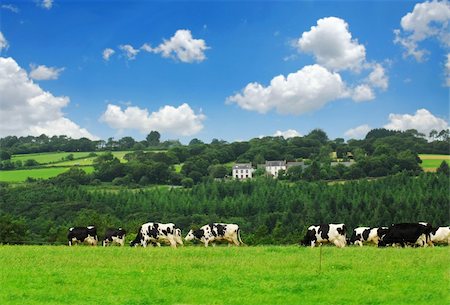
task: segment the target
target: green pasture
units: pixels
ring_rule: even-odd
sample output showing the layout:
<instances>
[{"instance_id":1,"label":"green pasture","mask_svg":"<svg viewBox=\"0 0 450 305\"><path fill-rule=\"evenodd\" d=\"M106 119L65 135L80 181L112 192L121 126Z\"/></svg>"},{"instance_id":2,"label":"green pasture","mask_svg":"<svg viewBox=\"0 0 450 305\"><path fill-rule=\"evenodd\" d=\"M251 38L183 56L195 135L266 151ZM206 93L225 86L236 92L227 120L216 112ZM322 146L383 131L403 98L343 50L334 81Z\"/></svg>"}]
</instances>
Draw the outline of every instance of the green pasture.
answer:
<instances>
[{"instance_id":1,"label":"green pasture","mask_svg":"<svg viewBox=\"0 0 450 305\"><path fill-rule=\"evenodd\" d=\"M423 248L394 248L380 249L373 247L354 247L339 249L333 247L311 248L293 246L237 247L186 247L175 249L167 247L157 248L103 247L33 246L0 246L0 304L20 305L47 304L315 304L437 304L450 304L450 255L448 247Z\"/></svg>"},{"instance_id":2,"label":"green pasture","mask_svg":"<svg viewBox=\"0 0 450 305\"><path fill-rule=\"evenodd\" d=\"M37 161L40 165L56 165L69 166L78 164L81 165L92 165L93 161L96 157L87 157L92 152L53 152L51 153L22 154L13 155L11 159L12 162L19 161L19 160L23 162L29 159L33 159ZM126 162L124 156L132 151L113 151L112 154L116 157L122 162ZM75 160L69 161L63 159L72 154ZM94 152L98 155L104 154L106 152Z\"/></svg>"},{"instance_id":3,"label":"green pasture","mask_svg":"<svg viewBox=\"0 0 450 305\"><path fill-rule=\"evenodd\" d=\"M58 175L70 169L70 167L50 167L48 168L41 168L22 170L0 171L0 181L7 182L23 182L29 177L37 179L47 179ZM87 166L83 167L79 167L88 173L92 173L95 169L91 166Z\"/></svg>"},{"instance_id":4,"label":"green pasture","mask_svg":"<svg viewBox=\"0 0 450 305\"><path fill-rule=\"evenodd\" d=\"M20 154L14 155L10 158L12 162L20 161L24 162L29 159L33 159L35 160L40 164L45 164L63 161L63 158L67 157L68 155L73 154L74 158L78 158L87 157L89 154L89 152L54 152L50 153L46 153L26 154Z\"/></svg>"},{"instance_id":5,"label":"green pasture","mask_svg":"<svg viewBox=\"0 0 450 305\"><path fill-rule=\"evenodd\" d=\"M425 171L434 171L439 167L442 162L443 161L447 162L450 166L450 155L444 155L424 154L420 154L419 156L422 161L421 166Z\"/></svg>"}]
</instances>

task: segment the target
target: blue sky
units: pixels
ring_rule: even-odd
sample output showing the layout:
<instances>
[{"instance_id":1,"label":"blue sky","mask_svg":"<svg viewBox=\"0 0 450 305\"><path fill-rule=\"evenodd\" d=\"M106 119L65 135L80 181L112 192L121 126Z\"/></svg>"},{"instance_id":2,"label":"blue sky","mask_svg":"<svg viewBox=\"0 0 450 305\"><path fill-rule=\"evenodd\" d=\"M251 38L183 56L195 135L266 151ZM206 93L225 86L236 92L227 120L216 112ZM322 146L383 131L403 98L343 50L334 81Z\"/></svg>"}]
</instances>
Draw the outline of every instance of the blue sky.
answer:
<instances>
[{"instance_id":1,"label":"blue sky","mask_svg":"<svg viewBox=\"0 0 450 305\"><path fill-rule=\"evenodd\" d=\"M403 1L297 1L198 2L176 1L14 1L2 0L0 11L0 136L12 135L67 134L72 137L101 138L131 136L140 141L152 130L158 130L164 139L179 139L185 143L194 137L208 142L215 138L231 141L274 135L304 135L315 128L321 128L332 138L361 138L372 128L383 127L402 130L413 128L427 134L433 129L448 129L450 70L449 55L450 45L449 30L450 6L448 1L415 2Z\"/></svg>"}]
</instances>

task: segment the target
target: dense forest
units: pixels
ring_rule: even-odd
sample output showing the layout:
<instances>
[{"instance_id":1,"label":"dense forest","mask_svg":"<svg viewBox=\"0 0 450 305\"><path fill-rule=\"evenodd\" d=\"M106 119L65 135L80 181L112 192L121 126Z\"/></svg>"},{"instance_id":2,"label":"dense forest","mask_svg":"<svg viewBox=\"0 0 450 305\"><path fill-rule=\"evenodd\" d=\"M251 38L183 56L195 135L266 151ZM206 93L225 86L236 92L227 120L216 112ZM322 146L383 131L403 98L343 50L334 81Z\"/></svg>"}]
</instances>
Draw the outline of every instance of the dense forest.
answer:
<instances>
[{"instance_id":1,"label":"dense forest","mask_svg":"<svg viewBox=\"0 0 450 305\"><path fill-rule=\"evenodd\" d=\"M249 245L266 244L297 244L308 226L317 223L346 223L349 229L362 225L369 226L382 226L400 222L426 221L436 225L449 225L449 173L421 173L416 177L404 172L383 178L335 183L299 181L294 183L261 177L251 181L215 181L198 184L189 189L181 188L125 189L118 191L108 191L90 186L59 186L44 182L29 184L22 186L0 185L0 243L65 243L68 227L93 224L98 227L100 236L108 226L121 226L131 233L129 238L134 237L140 224L150 221L173 222L182 228L184 235L191 228L211 222L236 223L240 225L244 242Z\"/></svg>"}]
</instances>

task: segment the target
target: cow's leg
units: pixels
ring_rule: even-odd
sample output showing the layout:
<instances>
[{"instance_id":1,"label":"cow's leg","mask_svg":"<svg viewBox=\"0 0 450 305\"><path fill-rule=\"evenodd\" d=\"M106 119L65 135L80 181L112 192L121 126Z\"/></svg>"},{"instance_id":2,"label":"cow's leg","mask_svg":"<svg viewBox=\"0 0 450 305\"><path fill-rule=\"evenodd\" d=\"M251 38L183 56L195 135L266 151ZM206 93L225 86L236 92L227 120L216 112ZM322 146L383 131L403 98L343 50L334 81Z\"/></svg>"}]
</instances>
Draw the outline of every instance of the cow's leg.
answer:
<instances>
[{"instance_id":1,"label":"cow's leg","mask_svg":"<svg viewBox=\"0 0 450 305\"><path fill-rule=\"evenodd\" d=\"M172 248L176 248L176 242L173 237L169 237L168 240L170 244L170 245Z\"/></svg>"},{"instance_id":2,"label":"cow's leg","mask_svg":"<svg viewBox=\"0 0 450 305\"><path fill-rule=\"evenodd\" d=\"M69 247L70 246L72 246L72 241L70 239L68 242Z\"/></svg>"},{"instance_id":3,"label":"cow's leg","mask_svg":"<svg viewBox=\"0 0 450 305\"><path fill-rule=\"evenodd\" d=\"M238 240L237 241L237 237L234 237L232 240L233 243L237 246L241 245L240 244Z\"/></svg>"},{"instance_id":4,"label":"cow's leg","mask_svg":"<svg viewBox=\"0 0 450 305\"><path fill-rule=\"evenodd\" d=\"M204 243L205 247L208 247L209 240L207 239L205 239Z\"/></svg>"},{"instance_id":5,"label":"cow's leg","mask_svg":"<svg viewBox=\"0 0 450 305\"><path fill-rule=\"evenodd\" d=\"M316 241L315 243L315 241L311 241L311 248L314 248L315 246Z\"/></svg>"}]
</instances>

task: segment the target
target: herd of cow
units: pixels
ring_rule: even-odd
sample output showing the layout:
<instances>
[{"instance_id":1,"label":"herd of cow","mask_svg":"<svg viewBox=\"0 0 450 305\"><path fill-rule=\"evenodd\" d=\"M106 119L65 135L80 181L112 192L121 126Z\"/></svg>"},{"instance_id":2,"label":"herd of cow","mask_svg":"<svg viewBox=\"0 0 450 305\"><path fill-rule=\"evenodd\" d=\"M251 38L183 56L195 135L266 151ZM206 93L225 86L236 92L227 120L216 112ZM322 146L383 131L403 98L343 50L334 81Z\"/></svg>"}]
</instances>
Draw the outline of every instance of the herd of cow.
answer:
<instances>
[{"instance_id":1,"label":"herd of cow","mask_svg":"<svg viewBox=\"0 0 450 305\"><path fill-rule=\"evenodd\" d=\"M345 224L323 224L310 226L301 244L307 246L315 247L324 243L331 243L340 248L353 244L361 246L365 243L373 243L379 247L394 246L412 246L421 247L432 246L436 243L443 243L450 244L450 227L438 227L434 228L428 223L420 222L418 223L406 223L394 224L389 227L359 227L354 229L350 238L347 238ZM178 245L183 245L183 239L181 235L181 230L172 223L165 224L149 222L141 225L134 240L130 242L130 246L159 246L163 243L167 243L174 248ZM240 235L240 227L235 224L212 223L195 230L190 230L184 239L187 241L198 240L205 244L206 248L210 242L214 247L216 241L224 241L237 246L243 244ZM86 227L73 227L69 229L68 236L69 246L80 243L96 246L98 242L97 230L94 225ZM115 244L123 246L125 242L126 231L121 228L116 229L107 229L102 244L104 246Z\"/></svg>"}]
</instances>

